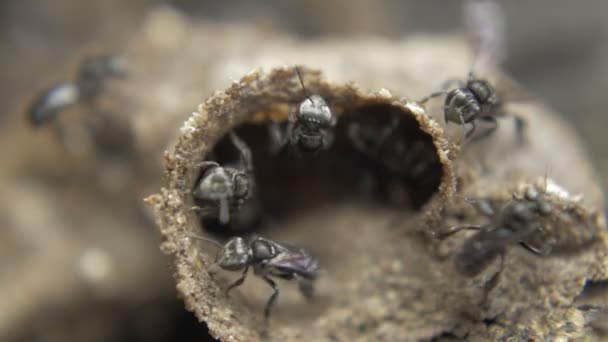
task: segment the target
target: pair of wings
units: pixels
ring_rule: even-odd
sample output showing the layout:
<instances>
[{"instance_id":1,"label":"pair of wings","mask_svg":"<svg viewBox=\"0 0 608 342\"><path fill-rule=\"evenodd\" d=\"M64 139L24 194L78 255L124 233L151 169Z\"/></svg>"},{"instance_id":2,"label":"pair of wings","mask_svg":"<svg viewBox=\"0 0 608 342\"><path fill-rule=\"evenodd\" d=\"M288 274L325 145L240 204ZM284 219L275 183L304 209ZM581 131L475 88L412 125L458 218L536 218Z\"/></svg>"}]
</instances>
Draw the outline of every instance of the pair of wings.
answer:
<instances>
[{"instance_id":1,"label":"pair of wings","mask_svg":"<svg viewBox=\"0 0 608 342\"><path fill-rule=\"evenodd\" d=\"M474 60L471 69L473 72L485 70L490 70L497 71L499 66L504 62L507 56L506 37L507 24L504 11L498 0L465 0L463 7L463 19L467 37L474 53ZM497 91L501 94L502 102L525 102L533 100L536 97L530 94L529 90L525 89L516 81L504 74L498 72L498 79L492 80L492 84L496 85Z\"/></svg>"},{"instance_id":2,"label":"pair of wings","mask_svg":"<svg viewBox=\"0 0 608 342\"><path fill-rule=\"evenodd\" d=\"M275 275L281 276L279 274L291 275L295 274L308 279L312 279L316 278L319 268L319 261L306 250L302 248L288 245L281 245L281 253L267 262L266 266L280 272Z\"/></svg>"}]
</instances>

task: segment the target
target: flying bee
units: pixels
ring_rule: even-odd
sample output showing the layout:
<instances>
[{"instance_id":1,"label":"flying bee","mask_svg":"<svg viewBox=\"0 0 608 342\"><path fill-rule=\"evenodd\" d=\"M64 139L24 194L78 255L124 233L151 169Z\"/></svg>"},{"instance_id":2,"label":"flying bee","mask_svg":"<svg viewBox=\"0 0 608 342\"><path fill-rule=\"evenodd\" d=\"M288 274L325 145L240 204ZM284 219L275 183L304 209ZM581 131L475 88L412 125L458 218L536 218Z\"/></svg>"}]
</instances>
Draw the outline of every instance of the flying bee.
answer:
<instances>
[{"instance_id":1,"label":"flying bee","mask_svg":"<svg viewBox=\"0 0 608 342\"><path fill-rule=\"evenodd\" d=\"M103 55L101 56L93 56L85 58L81 63L75 81L63 82L55 85L47 89L37 96L32 103L28 111L29 121L32 127L38 127L53 121L61 111L69 107L79 103L86 103L97 97L102 91L106 78L124 78L126 75L126 63L123 57L112 55Z\"/></svg>"},{"instance_id":2,"label":"flying bee","mask_svg":"<svg viewBox=\"0 0 608 342\"><path fill-rule=\"evenodd\" d=\"M106 78L117 78L122 79L127 76L127 64L124 57L116 55L87 56L81 63L77 76L77 80L76 82L81 92L83 100L89 100L98 96L103 90Z\"/></svg>"},{"instance_id":3,"label":"flying bee","mask_svg":"<svg viewBox=\"0 0 608 342\"><path fill-rule=\"evenodd\" d=\"M446 82L443 90L431 94L418 101L422 105L434 97L445 95L444 106L444 120L446 124L450 122L463 126L463 142L475 133L477 121L489 124L487 129L473 138L473 140L480 140L491 135L498 127L497 118L509 115L514 118L516 138L518 142L523 141L523 131L526 123L520 116L505 112L504 99L498 93L490 82L484 79L476 77L473 72L476 65L496 64L504 55L504 18L501 7L494 0L470 0L465 2L464 15L469 38L475 50L475 61L466 81L457 81L458 87L450 90L448 86L453 82ZM471 127L467 132L464 126L469 123Z\"/></svg>"},{"instance_id":4,"label":"flying bee","mask_svg":"<svg viewBox=\"0 0 608 342\"><path fill-rule=\"evenodd\" d=\"M234 132L230 132L229 137L232 143L237 149L240 155L240 165L236 167L222 166L218 163L214 161L206 161L196 165L202 169L202 175L195 188L192 192L194 198L206 202L210 202L214 203L219 211L218 217L220 224L229 224L231 213L238 212L243 205L253 196L255 182L253 174L253 164L251 151L245 142L238 137ZM205 211L207 208L194 207L196 209Z\"/></svg>"},{"instance_id":5,"label":"flying bee","mask_svg":"<svg viewBox=\"0 0 608 342\"><path fill-rule=\"evenodd\" d=\"M337 119L333 114L326 101L319 95L309 95L305 87L299 68L295 67L296 73L303 90L305 98L300 104L298 111L290 110L288 123L285 128L280 127L277 123L273 123L269 126L270 130L271 143L273 152L278 152L288 145L295 149L298 153L303 154L313 155L322 150L326 150L333 142L333 129L337 123Z\"/></svg>"},{"instance_id":6,"label":"flying bee","mask_svg":"<svg viewBox=\"0 0 608 342\"><path fill-rule=\"evenodd\" d=\"M227 287L225 291L227 297L232 289L242 285L248 273L249 268L253 267L255 275L263 279L274 291L267 301L264 311L266 321L268 320L272 308L279 294L278 286L272 278L278 278L288 280L295 280L298 284L300 291L305 298L311 299L314 293L314 283L318 276L319 270L319 261L303 248L278 243L262 237L254 236L250 238L234 237L222 245L213 240L198 236L189 235L193 238L210 242L221 248L217 254L214 262L210 268L218 267L228 271L242 271L241 276Z\"/></svg>"},{"instance_id":7,"label":"flying bee","mask_svg":"<svg viewBox=\"0 0 608 342\"><path fill-rule=\"evenodd\" d=\"M533 233L543 230L542 219L550 216L553 209L552 205L533 187L529 187L521 198L516 196L497 214L484 200L480 201L481 207L484 214L491 215L493 219L491 223L485 226L475 225L467 225L451 227L448 231L437 235L439 239L444 239L459 231L466 230L478 230L479 232L473 235L465 241L460 251L455 256L455 265L457 270L466 276L472 277L477 275L499 257L503 260L508 246L518 243L529 251L537 255L548 255L551 250L552 240L545 241L545 245L540 247L529 244L527 240Z\"/></svg>"}]
</instances>

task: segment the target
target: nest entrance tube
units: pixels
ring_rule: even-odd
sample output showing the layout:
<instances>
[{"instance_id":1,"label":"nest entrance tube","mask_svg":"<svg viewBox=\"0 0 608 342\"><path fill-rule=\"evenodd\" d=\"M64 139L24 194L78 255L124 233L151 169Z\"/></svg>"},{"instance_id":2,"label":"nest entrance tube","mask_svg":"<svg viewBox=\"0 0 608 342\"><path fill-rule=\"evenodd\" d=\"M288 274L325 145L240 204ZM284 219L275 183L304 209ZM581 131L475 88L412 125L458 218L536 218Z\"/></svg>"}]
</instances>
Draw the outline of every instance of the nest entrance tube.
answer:
<instances>
[{"instance_id":1,"label":"nest entrance tube","mask_svg":"<svg viewBox=\"0 0 608 342\"><path fill-rule=\"evenodd\" d=\"M311 325L321 325L331 317L334 321L346 308L359 302L361 286L370 285L367 271L376 268L379 260L390 260L391 250L402 247L393 239L405 224L403 216L413 218L425 208L432 208L434 202L450 196L454 188L451 161L454 150L444 137L443 132L417 105L395 98L385 90L368 93L351 86L333 85L321 79L319 72L300 67L308 93L322 95L338 118L332 147L313 156L300 156L288 146L279 153L271 151L268 124L286 122L289 104L295 106L304 99L294 68L279 68L265 74L255 70L224 92L216 94L203 103L182 128L182 134L172 151L166 154L167 181L160 194L148 199L154 205L164 241L161 249L175 258L177 289L191 311L207 324L212 335L221 339L258 340L263 327L263 306L272 290L261 279L251 275L229 300L223 290L239 275L226 272L210 274L209 268L217 249L187 238L189 234L211 234L221 241L223 237L256 233L275 241L303 247L319 258L323 271L318 282L315 299L309 304L298 293L295 284L279 282L280 296L271 318L270 338L280 339L289 336L304 336ZM239 155L227 136L233 130L252 150L256 188L251 206L224 227L213 217L202 218L191 208L198 204L191 191L201 177L201 171L194 166L203 161L214 160L221 164L236 163Z\"/></svg>"}]
</instances>

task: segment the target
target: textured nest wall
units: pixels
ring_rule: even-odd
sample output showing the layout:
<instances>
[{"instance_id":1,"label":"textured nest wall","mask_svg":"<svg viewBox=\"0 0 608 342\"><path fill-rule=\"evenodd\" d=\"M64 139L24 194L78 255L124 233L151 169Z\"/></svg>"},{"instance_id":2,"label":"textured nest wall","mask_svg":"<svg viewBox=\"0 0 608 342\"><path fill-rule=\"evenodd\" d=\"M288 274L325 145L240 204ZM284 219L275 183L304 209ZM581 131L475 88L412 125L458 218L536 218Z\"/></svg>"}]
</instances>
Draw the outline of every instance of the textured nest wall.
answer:
<instances>
[{"instance_id":1,"label":"textured nest wall","mask_svg":"<svg viewBox=\"0 0 608 342\"><path fill-rule=\"evenodd\" d=\"M369 116L373 119L387 115L404 116L404 133L417 137L429 145L430 157L428 174L416 184L408 184L406 180L392 184L393 200L402 204L393 212L371 206L359 206L349 198L358 195L356 179L346 179L361 176L353 168L354 151L348 151L344 124L338 124L335 151L329 151L330 157L320 157L315 162L298 160L296 156L270 158L263 150L269 148L268 142L264 142L265 128L252 130L245 138L256 139L258 146L252 144L254 160L261 163L256 173L264 208L278 201L289 202L280 208L280 221L262 229L264 233L307 246L334 266L325 269L316 305L304 305L288 290L281 298L281 303L293 309L279 311L276 327L277 336L300 334L305 331L302 324L311 324L318 317L327 324L335 325L343 311L358 298L356 291L344 289L366 282L362 270L376 268L374 260L382 260L386 249L400 232L390 224L403 225L401 210L409 211L429 201L431 197L444 200L453 195L455 178L450 159L455 157L455 151L443 136L442 130L416 105L392 97L390 92L366 93L351 85L342 86L328 83L320 79L320 73L301 68L308 89L326 98L344 123L352 115ZM243 305L244 298L231 302L223 294L221 285L208 274L209 259L201 255L213 253L208 247L188 239L187 235L199 233L202 224L193 210L191 191L200 173L194 165L202 160L229 129L242 125L243 130L264 124L264 120L286 120L288 104L295 104L302 100L302 91L293 68L278 68L268 73L252 72L228 89L209 98L183 126L181 136L173 152L166 155L168 186L160 195L149 198L161 220L162 233L165 238L162 250L176 257L178 288L188 307L207 323L214 334L225 339L232 336L240 340L256 340L262 322L253 308ZM261 285L245 291L261 301L265 289ZM328 171L323 166L333 168L339 174L322 177ZM373 225L367 229L362 222ZM341 158L332 165L331 159ZM375 221L384 222L378 228ZM414 195L422 198L409 198Z\"/></svg>"},{"instance_id":2,"label":"textured nest wall","mask_svg":"<svg viewBox=\"0 0 608 342\"><path fill-rule=\"evenodd\" d=\"M208 325L212 335L222 340L248 341L261 339L284 340L424 340L447 338L466 338L471 340L579 338L589 334L591 323L586 320L586 308L573 304L588 284L608 277L605 221L595 207L603 203L593 180L593 173L573 134L540 105L520 106L517 112L527 120L527 138L524 146L515 143L512 126L505 122L496 136L468 149L460 156L449 136L459 138L459 130L449 134L418 105L383 89L368 92L359 85L325 81L319 72L303 67L304 82L310 92L324 96L339 118L336 143L325 155L303 161L295 157L271 157L265 123L286 120L288 108L304 98L293 67L282 67L263 72L257 69L204 101L181 128L176 145L165 154L166 178L161 192L146 199L154 208L163 241L160 248L174 259L177 289L187 308ZM314 303L306 303L287 282L281 284L281 293L268 330L264 330L262 307L271 290L260 280L252 276L230 300L223 293L230 281L228 273L210 274L209 267L216 252L215 247L190 239L187 235L204 233L217 234L217 230L205 224L191 209L194 203L191 193L201 172L194 165L211 155L218 156L224 135L234 128L252 148L263 206L276 216L254 228L257 234L306 247L321 259L323 270ZM531 238L541 242L552 241L552 252L546 257L535 256L516 246L509 246L503 263L495 261L476 277L465 277L454 269L453 258L467 237L467 232L442 241L434 238L451 225L486 221L463 198L487 198L499 208L512 201L512 194L522 194L529 186L542 192L555 211L544 223L544 230ZM403 117L403 136L429 138L426 155L431 167L412 182L394 179L385 184L378 201L369 204L370 194L358 185L366 162L349 153L349 140L340 138L350 120L359 120L373 126L392 114ZM385 174L375 174L373 188L382 188ZM570 142L558 154L552 147L557 141ZM566 171L573 163L581 174L574 178ZM220 231L220 236L234 235L239 231ZM325 166L337 171L337 175L328 175ZM428 188L416 188L413 184L428 184ZM275 214L276 202L284 203ZM315 45L301 48L314 52ZM543 177L549 167L551 179ZM401 88L408 89L407 76ZM276 51L271 47L259 49Z\"/></svg>"}]
</instances>

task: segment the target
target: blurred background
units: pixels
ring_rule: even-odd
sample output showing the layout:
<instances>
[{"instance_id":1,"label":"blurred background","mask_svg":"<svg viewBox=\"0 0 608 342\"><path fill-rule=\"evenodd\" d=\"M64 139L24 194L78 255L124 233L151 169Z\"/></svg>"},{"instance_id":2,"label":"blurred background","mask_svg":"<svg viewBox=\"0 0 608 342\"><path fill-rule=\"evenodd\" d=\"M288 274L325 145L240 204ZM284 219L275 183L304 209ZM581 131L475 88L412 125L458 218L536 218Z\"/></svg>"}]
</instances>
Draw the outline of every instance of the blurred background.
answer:
<instances>
[{"instance_id":1,"label":"blurred background","mask_svg":"<svg viewBox=\"0 0 608 342\"><path fill-rule=\"evenodd\" d=\"M0 75L0 106L4 117L13 103L30 91L53 70L73 60L74 53L91 42L118 42L140 25L148 10L160 4L167 4L190 16L204 20L255 24L311 38L327 35L377 35L397 38L417 32L444 32L461 30L460 1L336 0L285 1L275 0L250 1L238 0L227 2L192 0L154 1L150 0L81 2L76 0L55 0L42 2L34 0L2 0L0 4L0 43L2 49ZM538 0L533 2L503 1L508 26L506 70L516 79L566 116L586 138L594 156L603 172L608 170L603 138L604 97L608 84L608 3L601 0L585 0L574 2L566 0Z\"/></svg>"},{"instance_id":2,"label":"blurred background","mask_svg":"<svg viewBox=\"0 0 608 342\"><path fill-rule=\"evenodd\" d=\"M6 160L27 158L10 123L23 119L28 100L43 86L70 75L83 50L91 46L123 47L140 29L152 9L167 5L194 22L217 22L254 25L266 30L292 34L308 39L330 36L372 35L398 39L414 33L445 33L462 31L461 1L339 0L282 1L278 0L250 1L246 0L224 1L187 0L161 1L0 0L0 132L4 163L0 181L2 209L0 213L1 238L0 251L0 339L55 341L84 340L164 341L188 338L200 340L207 338L205 331L175 297L168 263L159 252L151 223L138 212L137 204L111 206L106 210L119 216L124 212L134 221L97 219L98 198L89 202L75 193L87 188L87 177L68 184L55 169L56 174L39 171L37 163L11 163ZM556 110L579 131L588 147L604 185L608 184L608 142L604 130L608 121L605 111L605 97L608 90L608 2L601 0L538 0L533 2L503 1L507 22L507 54L504 66L508 74ZM78 277L104 277L100 271L113 262L131 265L116 275L117 279L132 278L103 287L93 286L75 295L63 283L47 284L48 279L38 276L57 265L42 252L54 246L70 249L69 231L87 226L90 232L75 251L78 255ZM48 206L48 200L57 199L57 190L73 202L74 211ZM44 226L62 226L67 232L63 239L54 232L41 242L39 238ZM150 238L135 245L129 237L138 239L142 234L143 229ZM99 235L122 230L125 225L124 235L119 238ZM138 297L120 287L138 287ZM73 252L57 257L67 265ZM27 208L37 214L14 214ZM28 169L24 174L17 164ZM42 183L51 187L37 188ZM32 289L22 286L32 283ZM140 262L149 266L138 267Z\"/></svg>"}]
</instances>

